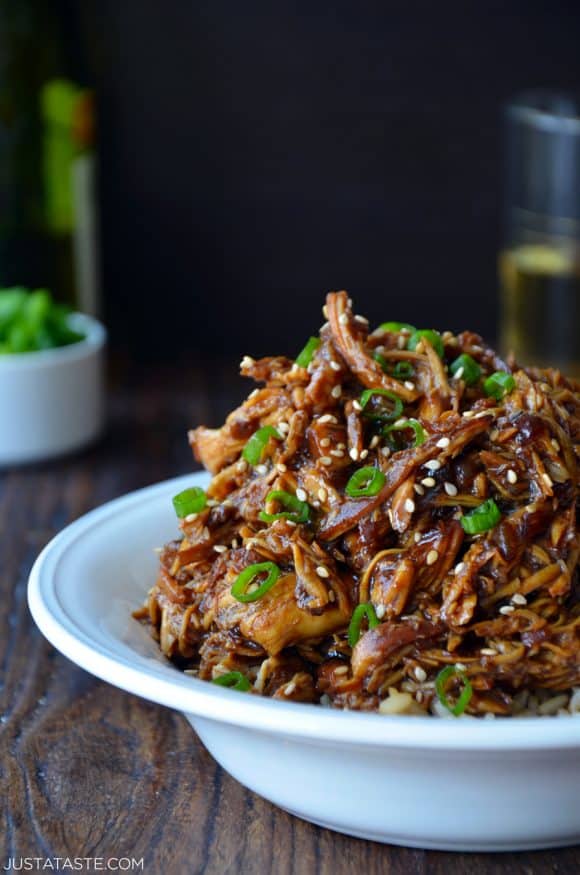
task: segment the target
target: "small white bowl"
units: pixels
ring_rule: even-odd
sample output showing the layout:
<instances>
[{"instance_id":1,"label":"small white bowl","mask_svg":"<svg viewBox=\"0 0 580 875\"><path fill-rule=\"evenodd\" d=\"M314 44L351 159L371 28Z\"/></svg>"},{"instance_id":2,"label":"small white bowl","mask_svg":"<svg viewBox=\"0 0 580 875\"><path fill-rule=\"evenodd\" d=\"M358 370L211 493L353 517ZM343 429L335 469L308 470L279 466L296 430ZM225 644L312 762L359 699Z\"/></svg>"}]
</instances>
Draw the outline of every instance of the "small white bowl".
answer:
<instances>
[{"instance_id":1,"label":"small white bowl","mask_svg":"<svg viewBox=\"0 0 580 875\"><path fill-rule=\"evenodd\" d=\"M85 335L84 339L68 346L35 352L0 356L0 465L4 466L47 459L80 448L98 437L102 430L104 419L104 350L106 335L104 327L93 318L82 314L73 314L70 318L71 327Z\"/></svg>"},{"instance_id":2,"label":"small white bowl","mask_svg":"<svg viewBox=\"0 0 580 875\"><path fill-rule=\"evenodd\" d=\"M307 820L355 836L408 846L463 851L521 850L572 844L580 840L580 717L479 720L384 716L277 701L218 687L183 674L162 656L148 631L131 617L131 612L142 604L155 578L158 559L151 548L175 536L177 528L170 497L189 485L207 485L207 475L198 474L169 481L117 499L74 522L47 546L34 565L29 582L29 603L34 619L48 640L71 660L102 679L142 697L182 711L217 761L244 785L283 808Z\"/></svg>"}]
</instances>

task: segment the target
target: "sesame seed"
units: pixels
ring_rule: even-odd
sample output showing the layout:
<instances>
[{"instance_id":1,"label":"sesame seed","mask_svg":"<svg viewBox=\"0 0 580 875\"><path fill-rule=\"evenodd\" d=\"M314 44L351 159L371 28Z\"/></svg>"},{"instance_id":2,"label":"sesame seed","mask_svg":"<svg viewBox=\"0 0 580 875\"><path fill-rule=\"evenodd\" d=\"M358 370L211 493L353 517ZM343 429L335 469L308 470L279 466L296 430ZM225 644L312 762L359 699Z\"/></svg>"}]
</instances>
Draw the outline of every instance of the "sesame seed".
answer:
<instances>
[{"instance_id":1,"label":"sesame seed","mask_svg":"<svg viewBox=\"0 0 580 875\"><path fill-rule=\"evenodd\" d=\"M414 391L415 389L415 384L411 381L405 381L404 384L405 388L406 388L410 391Z\"/></svg>"},{"instance_id":2,"label":"sesame seed","mask_svg":"<svg viewBox=\"0 0 580 875\"><path fill-rule=\"evenodd\" d=\"M425 682L427 678L427 674L424 669L420 666L416 666L414 670L414 674L416 679L421 683Z\"/></svg>"},{"instance_id":3,"label":"sesame seed","mask_svg":"<svg viewBox=\"0 0 580 875\"><path fill-rule=\"evenodd\" d=\"M303 502L307 501L307 494L305 490L301 488L297 488L295 494L298 499Z\"/></svg>"},{"instance_id":4,"label":"sesame seed","mask_svg":"<svg viewBox=\"0 0 580 875\"><path fill-rule=\"evenodd\" d=\"M236 468L238 472L243 472L247 469L248 465L248 463L243 459L242 459L237 462L236 467Z\"/></svg>"},{"instance_id":5,"label":"sesame seed","mask_svg":"<svg viewBox=\"0 0 580 875\"><path fill-rule=\"evenodd\" d=\"M255 361L251 356L247 355L245 355L242 359L240 365L242 367L249 367L255 363Z\"/></svg>"},{"instance_id":6,"label":"sesame seed","mask_svg":"<svg viewBox=\"0 0 580 875\"><path fill-rule=\"evenodd\" d=\"M436 471L440 469L441 467L441 462L436 459L432 459L434 460L430 460L425 463L424 467L431 471Z\"/></svg>"},{"instance_id":7,"label":"sesame seed","mask_svg":"<svg viewBox=\"0 0 580 875\"><path fill-rule=\"evenodd\" d=\"M256 472L261 475L265 475L267 472L267 467L265 464L261 464L256 466Z\"/></svg>"},{"instance_id":8,"label":"sesame seed","mask_svg":"<svg viewBox=\"0 0 580 875\"><path fill-rule=\"evenodd\" d=\"M389 447L385 446L381 448L381 454L387 457L390 455L391 451Z\"/></svg>"},{"instance_id":9,"label":"sesame seed","mask_svg":"<svg viewBox=\"0 0 580 875\"><path fill-rule=\"evenodd\" d=\"M367 449L363 449L360 454L360 459L363 460L367 458L369 453Z\"/></svg>"},{"instance_id":10,"label":"sesame seed","mask_svg":"<svg viewBox=\"0 0 580 875\"><path fill-rule=\"evenodd\" d=\"M499 434L499 430L497 429L493 429L490 433L490 440L494 442L497 441Z\"/></svg>"},{"instance_id":11,"label":"sesame seed","mask_svg":"<svg viewBox=\"0 0 580 875\"><path fill-rule=\"evenodd\" d=\"M231 548L233 549L237 549L239 545L238 541L235 537L231 542Z\"/></svg>"},{"instance_id":12,"label":"sesame seed","mask_svg":"<svg viewBox=\"0 0 580 875\"><path fill-rule=\"evenodd\" d=\"M450 444L450 439L447 437L442 437L438 442L437 440L436 446L440 448L447 448Z\"/></svg>"},{"instance_id":13,"label":"sesame seed","mask_svg":"<svg viewBox=\"0 0 580 875\"><path fill-rule=\"evenodd\" d=\"M187 515L186 515L184 519L185 522L188 523L194 522L198 515L197 513L191 513Z\"/></svg>"},{"instance_id":14,"label":"sesame seed","mask_svg":"<svg viewBox=\"0 0 580 875\"><path fill-rule=\"evenodd\" d=\"M460 662L456 662L458 663L455 663L455 668L458 670L462 671L466 671L467 669L466 665Z\"/></svg>"},{"instance_id":15,"label":"sesame seed","mask_svg":"<svg viewBox=\"0 0 580 875\"><path fill-rule=\"evenodd\" d=\"M468 419L474 417L474 411L470 410L468 410L463 412L463 417Z\"/></svg>"},{"instance_id":16,"label":"sesame seed","mask_svg":"<svg viewBox=\"0 0 580 875\"><path fill-rule=\"evenodd\" d=\"M397 419L393 426L400 426L404 425L407 421L405 417L404 417Z\"/></svg>"},{"instance_id":17,"label":"sesame seed","mask_svg":"<svg viewBox=\"0 0 580 875\"><path fill-rule=\"evenodd\" d=\"M329 327L329 322L327 321L321 326L320 331L321 332Z\"/></svg>"},{"instance_id":18,"label":"sesame seed","mask_svg":"<svg viewBox=\"0 0 580 875\"><path fill-rule=\"evenodd\" d=\"M514 484L517 482L518 478L516 472L512 469L511 469L507 471L507 479L510 484Z\"/></svg>"},{"instance_id":19,"label":"sesame seed","mask_svg":"<svg viewBox=\"0 0 580 875\"><path fill-rule=\"evenodd\" d=\"M336 448L339 449L343 450L346 449L346 445L343 442L339 442Z\"/></svg>"},{"instance_id":20,"label":"sesame seed","mask_svg":"<svg viewBox=\"0 0 580 875\"><path fill-rule=\"evenodd\" d=\"M283 463L278 463L276 466L277 471L280 473L285 473L287 470L287 466Z\"/></svg>"},{"instance_id":21,"label":"sesame seed","mask_svg":"<svg viewBox=\"0 0 580 875\"><path fill-rule=\"evenodd\" d=\"M421 480L421 482L425 487L430 488L435 486L436 482L434 478L432 477L426 477Z\"/></svg>"},{"instance_id":22,"label":"sesame seed","mask_svg":"<svg viewBox=\"0 0 580 875\"><path fill-rule=\"evenodd\" d=\"M296 683L292 680L286 687L284 693L285 696L289 696L296 691Z\"/></svg>"},{"instance_id":23,"label":"sesame seed","mask_svg":"<svg viewBox=\"0 0 580 875\"><path fill-rule=\"evenodd\" d=\"M325 319L328 319L329 317L327 305L325 303L322 308L322 313Z\"/></svg>"},{"instance_id":24,"label":"sesame seed","mask_svg":"<svg viewBox=\"0 0 580 875\"><path fill-rule=\"evenodd\" d=\"M329 414L326 414L322 416L318 420L320 424L329 423L336 423L336 419L333 415Z\"/></svg>"},{"instance_id":25,"label":"sesame seed","mask_svg":"<svg viewBox=\"0 0 580 875\"><path fill-rule=\"evenodd\" d=\"M352 298L350 298L350 296L347 300L348 306L351 310L353 306L353 304Z\"/></svg>"},{"instance_id":26,"label":"sesame seed","mask_svg":"<svg viewBox=\"0 0 580 875\"><path fill-rule=\"evenodd\" d=\"M399 349L404 349L406 345L408 339L404 336L399 336L397 340L397 345Z\"/></svg>"},{"instance_id":27,"label":"sesame seed","mask_svg":"<svg viewBox=\"0 0 580 875\"><path fill-rule=\"evenodd\" d=\"M407 498L404 503L404 507L407 512L412 514L415 510L415 504L413 500L409 498Z\"/></svg>"},{"instance_id":28,"label":"sesame seed","mask_svg":"<svg viewBox=\"0 0 580 875\"><path fill-rule=\"evenodd\" d=\"M330 602L334 602L336 597L334 591L330 590L328 594L328 598Z\"/></svg>"},{"instance_id":29,"label":"sesame seed","mask_svg":"<svg viewBox=\"0 0 580 875\"><path fill-rule=\"evenodd\" d=\"M348 667L346 666L340 666L334 670L334 675L337 676L341 676L348 673Z\"/></svg>"},{"instance_id":30,"label":"sesame seed","mask_svg":"<svg viewBox=\"0 0 580 875\"><path fill-rule=\"evenodd\" d=\"M426 561L427 565L431 565L435 564L438 560L439 559L439 555L437 551L436 550L432 550L427 554Z\"/></svg>"},{"instance_id":31,"label":"sesame seed","mask_svg":"<svg viewBox=\"0 0 580 875\"><path fill-rule=\"evenodd\" d=\"M321 488L320 488L317 493L318 499L322 502L326 502L327 498L327 493L325 489Z\"/></svg>"},{"instance_id":32,"label":"sesame seed","mask_svg":"<svg viewBox=\"0 0 580 875\"><path fill-rule=\"evenodd\" d=\"M215 499L207 499L206 504L206 506L211 508L215 507L219 505L219 501Z\"/></svg>"},{"instance_id":33,"label":"sesame seed","mask_svg":"<svg viewBox=\"0 0 580 875\"><path fill-rule=\"evenodd\" d=\"M464 562L460 562L455 566L454 570L454 574L461 574L466 568L466 563Z\"/></svg>"},{"instance_id":34,"label":"sesame seed","mask_svg":"<svg viewBox=\"0 0 580 875\"><path fill-rule=\"evenodd\" d=\"M325 466L329 466L332 465L332 459L328 456L322 456L320 459L321 464Z\"/></svg>"},{"instance_id":35,"label":"sesame seed","mask_svg":"<svg viewBox=\"0 0 580 875\"><path fill-rule=\"evenodd\" d=\"M484 656L495 656L497 655L497 651L495 649L486 647L480 650L480 654Z\"/></svg>"},{"instance_id":36,"label":"sesame seed","mask_svg":"<svg viewBox=\"0 0 580 875\"><path fill-rule=\"evenodd\" d=\"M330 446L331 442L330 438L326 437L320 440L320 446L322 447L326 447Z\"/></svg>"},{"instance_id":37,"label":"sesame seed","mask_svg":"<svg viewBox=\"0 0 580 875\"><path fill-rule=\"evenodd\" d=\"M259 389L255 389L248 395L248 399L254 398L259 393Z\"/></svg>"},{"instance_id":38,"label":"sesame seed","mask_svg":"<svg viewBox=\"0 0 580 875\"><path fill-rule=\"evenodd\" d=\"M336 372L341 370L341 367L337 361L331 360L329 364L331 369Z\"/></svg>"},{"instance_id":39,"label":"sesame seed","mask_svg":"<svg viewBox=\"0 0 580 875\"><path fill-rule=\"evenodd\" d=\"M513 613L515 609L513 605L506 605L501 607L500 606L499 612L500 614L505 615L509 615Z\"/></svg>"},{"instance_id":40,"label":"sesame seed","mask_svg":"<svg viewBox=\"0 0 580 875\"><path fill-rule=\"evenodd\" d=\"M557 440L553 439L551 439L551 444L556 453L560 453L560 446Z\"/></svg>"},{"instance_id":41,"label":"sesame seed","mask_svg":"<svg viewBox=\"0 0 580 875\"><path fill-rule=\"evenodd\" d=\"M354 447L349 450L349 454L350 458L354 461L357 461L359 456L358 450Z\"/></svg>"},{"instance_id":42,"label":"sesame seed","mask_svg":"<svg viewBox=\"0 0 580 875\"><path fill-rule=\"evenodd\" d=\"M548 488L552 487L553 483L550 477L547 473L542 473L542 478L545 484Z\"/></svg>"},{"instance_id":43,"label":"sesame seed","mask_svg":"<svg viewBox=\"0 0 580 875\"><path fill-rule=\"evenodd\" d=\"M485 411L480 411L474 414L474 418L480 418L485 417L491 415L490 411L484 410Z\"/></svg>"},{"instance_id":44,"label":"sesame seed","mask_svg":"<svg viewBox=\"0 0 580 875\"><path fill-rule=\"evenodd\" d=\"M518 605L523 606L527 605L527 599L523 594L519 593L515 593L511 598L512 603Z\"/></svg>"},{"instance_id":45,"label":"sesame seed","mask_svg":"<svg viewBox=\"0 0 580 875\"><path fill-rule=\"evenodd\" d=\"M333 398L337 399L341 397L342 391L342 387L339 385L332 387L331 393L330 393Z\"/></svg>"},{"instance_id":46,"label":"sesame seed","mask_svg":"<svg viewBox=\"0 0 580 875\"><path fill-rule=\"evenodd\" d=\"M448 496L456 496L458 492L458 491L457 487L453 484L449 482L445 482L444 485L444 489Z\"/></svg>"},{"instance_id":47,"label":"sesame seed","mask_svg":"<svg viewBox=\"0 0 580 875\"><path fill-rule=\"evenodd\" d=\"M419 543L419 542L421 539L421 533L419 532L415 532L414 535L414 539L415 543Z\"/></svg>"},{"instance_id":48,"label":"sesame seed","mask_svg":"<svg viewBox=\"0 0 580 875\"><path fill-rule=\"evenodd\" d=\"M367 319L361 315L355 315L354 317L355 321L356 321L363 324L368 324L368 319Z\"/></svg>"},{"instance_id":49,"label":"sesame seed","mask_svg":"<svg viewBox=\"0 0 580 875\"><path fill-rule=\"evenodd\" d=\"M385 615L386 609L384 604L380 604L376 607L375 612L378 619L382 619Z\"/></svg>"},{"instance_id":50,"label":"sesame seed","mask_svg":"<svg viewBox=\"0 0 580 875\"><path fill-rule=\"evenodd\" d=\"M415 483L413 487L416 494L420 495L420 496L424 495L424 488L420 485Z\"/></svg>"},{"instance_id":51,"label":"sesame seed","mask_svg":"<svg viewBox=\"0 0 580 875\"><path fill-rule=\"evenodd\" d=\"M284 421L282 421L277 424L276 428L282 433L288 432L290 428L289 424Z\"/></svg>"},{"instance_id":52,"label":"sesame seed","mask_svg":"<svg viewBox=\"0 0 580 875\"><path fill-rule=\"evenodd\" d=\"M358 400L353 400L352 404L353 408L356 412L360 412L362 411L362 407Z\"/></svg>"},{"instance_id":53,"label":"sesame seed","mask_svg":"<svg viewBox=\"0 0 580 875\"><path fill-rule=\"evenodd\" d=\"M209 540L210 538L210 534L209 529L206 525L203 529L202 534L204 540Z\"/></svg>"},{"instance_id":54,"label":"sesame seed","mask_svg":"<svg viewBox=\"0 0 580 875\"><path fill-rule=\"evenodd\" d=\"M340 449L335 449L337 450L332 450L330 451L330 455L335 457L337 458L341 458L345 456L344 451Z\"/></svg>"},{"instance_id":55,"label":"sesame seed","mask_svg":"<svg viewBox=\"0 0 580 875\"><path fill-rule=\"evenodd\" d=\"M380 440L379 436L378 435L374 435L371 440L370 444L370 448L375 448L378 444Z\"/></svg>"},{"instance_id":56,"label":"sesame seed","mask_svg":"<svg viewBox=\"0 0 580 875\"><path fill-rule=\"evenodd\" d=\"M340 325L347 325L348 323L348 315L345 313L340 314L340 315L338 320Z\"/></svg>"},{"instance_id":57,"label":"sesame seed","mask_svg":"<svg viewBox=\"0 0 580 875\"><path fill-rule=\"evenodd\" d=\"M330 576L329 573L328 569L325 567L320 565L316 567L316 572L319 577L323 578L327 578Z\"/></svg>"},{"instance_id":58,"label":"sesame seed","mask_svg":"<svg viewBox=\"0 0 580 875\"><path fill-rule=\"evenodd\" d=\"M319 508L320 506L320 501L316 500L313 500L312 502L312 506L316 508Z\"/></svg>"},{"instance_id":59,"label":"sesame seed","mask_svg":"<svg viewBox=\"0 0 580 875\"><path fill-rule=\"evenodd\" d=\"M460 380L462 377L464 373L464 367L462 366L455 372L454 377L456 380Z\"/></svg>"},{"instance_id":60,"label":"sesame seed","mask_svg":"<svg viewBox=\"0 0 580 875\"><path fill-rule=\"evenodd\" d=\"M222 553L226 552L228 548L224 545L214 545L214 548L213 546L214 551L221 554Z\"/></svg>"}]
</instances>

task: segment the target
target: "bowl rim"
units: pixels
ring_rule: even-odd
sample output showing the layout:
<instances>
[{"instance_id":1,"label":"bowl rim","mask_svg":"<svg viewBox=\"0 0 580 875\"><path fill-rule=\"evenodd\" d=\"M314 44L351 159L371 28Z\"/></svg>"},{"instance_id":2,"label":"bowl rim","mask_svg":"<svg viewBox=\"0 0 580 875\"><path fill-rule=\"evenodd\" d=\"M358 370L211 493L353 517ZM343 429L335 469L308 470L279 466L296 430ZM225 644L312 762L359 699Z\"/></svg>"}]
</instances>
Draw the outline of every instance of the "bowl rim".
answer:
<instances>
[{"instance_id":1,"label":"bowl rim","mask_svg":"<svg viewBox=\"0 0 580 875\"><path fill-rule=\"evenodd\" d=\"M93 316L78 312L74 312L69 315L69 320L72 327L86 334L83 339L68 345L44 350L38 350L21 353L12 353L0 355L0 375L6 372L40 367L44 368L63 363L75 362L90 355L104 347L107 339L107 332L105 326Z\"/></svg>"},{"instance_id":2,"label":"bowl rim","mask_svg":"<svg viewBox=\"0 0 580 875\"><path fill-rule=\"evenodd\" d=\"M169 663L152 661L152 666L136 666L124 654L115 651L95 622L90 637L76 625L59 599L56 587L58 566L64 555L80 541L89 539L95 527L114 526L116 517L129 515L132 506L151 502L154 514L160 502L188 484L207 484L209 477L205 472L197 472L168 480L131 492L94 509L70 524L50 541L37 558L30 573L28 588L29 608L39 629L54 647L82 668L113 685L146 699L192 715L253 730L300 738L311 741L379 748L393 748L466 752L479 751L516 754L525 751L554 751L580 747L580 717L516 717L492 720L393 716L331 709L313 705L279 701L258 696L245 696L184 674Z\"/></svg>"}]
</instances>

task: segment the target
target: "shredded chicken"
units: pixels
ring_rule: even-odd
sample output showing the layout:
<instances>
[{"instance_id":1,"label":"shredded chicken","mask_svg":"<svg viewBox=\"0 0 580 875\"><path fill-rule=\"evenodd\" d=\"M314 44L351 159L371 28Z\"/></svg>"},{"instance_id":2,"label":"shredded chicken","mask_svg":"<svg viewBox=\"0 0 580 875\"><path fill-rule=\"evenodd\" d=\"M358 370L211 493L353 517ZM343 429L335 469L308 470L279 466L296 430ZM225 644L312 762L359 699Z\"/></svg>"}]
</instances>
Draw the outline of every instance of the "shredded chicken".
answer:
<instances>
[{"instance_id":1,"label":"shredded chicken","mask_svg":"<svg viewBox=\"0 0 580 875\"><path fill-rule=\"evenodd\" d=\"M380 328L369 334L367 319L354 315L346 292L328 294L318 345L306 367L283 357L243 360L241 373L262 383L218 430L201 426L188 434L195 457L212 473L205 508L180 520L181 537L163 548L157 582L138 616L150 624L165 655L202 679L215 680L236 671L253 694L392 714L400 701L402 713L431 714L441 707L440 675L447 667L444 706L450 708L468 688L467 714L509 715L521 708L521 692L570 691L580 683L580 595L577 522L580 439L580 386L555 370L522 369L505 362L474 333L434 335L428 332L409 343L410 326ZM266 572L255 572L242 599L236 585L247 568L265 562L278 573L272 587L260 593ZM263 426L271 426L255 464L244 457L248 442ZM490 393L483 384L496 371L502 371L506 392ZM366 467L375 479L356 492L351 477ZM460 355L470 356L477 373L469 378L454 364ZM360 604L366 612L357 631L352 615ZM493 511L482 523L482 505L491 500ZM468 524L474 517L480 520L477 532Z\"/></svg>"}]
</instances>

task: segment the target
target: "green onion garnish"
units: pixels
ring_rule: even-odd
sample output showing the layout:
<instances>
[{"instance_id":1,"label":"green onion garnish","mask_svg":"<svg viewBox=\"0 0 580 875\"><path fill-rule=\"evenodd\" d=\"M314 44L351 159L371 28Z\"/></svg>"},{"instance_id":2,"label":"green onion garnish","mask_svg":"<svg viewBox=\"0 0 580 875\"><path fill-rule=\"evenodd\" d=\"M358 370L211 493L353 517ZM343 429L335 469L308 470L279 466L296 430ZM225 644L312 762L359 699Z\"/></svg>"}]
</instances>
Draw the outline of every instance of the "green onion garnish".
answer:
<instances>
[{"instance_id":1,"label":"green onion garnish","mask_svg":"<svg viewBox=\"0 0 580 875\"><path fill-rule=\"evenodd\" d=\"M314 354L321 344L321 341L319 337L311 336L304 347L296 358L295 363L302 368L307 368L313 358Z\"/></svg>"},{"instance_id":2,"label":"green onion garnish","mask_svg":"<svg viewBox=\"0 0 580 875\"><path fill-rule=\"evenodd\" d=\"M467 676L453 664L446 667L437 675L435 683L437 695L442 705L455 716L459 716L464 713L472 697L473 691L471 684ZM463 686L462 691L454 706L449 701L446 694L446 688L448 681L453 677L457 677L461 682Z\"/></svg>"},{"instance_id":3,"label":"green onion garnish","mask_svg":"<svg viewBox=\"0 0 580 875\"><path fill-rule=\"evenodd\" d=\"M239 601L243 603L253 602L263 597L268 590L272 588L278 579L281 573L280 569L274 562L266 561L267 562L253 564L247 567L241 572L231 588L231 595ZM268 575L257 588L251 592L247 592L249 586L256 581L263 574Z\"/></svg>"},{"instance_id":4,"label":"green onion garnish","mask_svg":"<svg viewBox=\"0 0 580 875\"><path fill-rule=\"evenodd\" d=\"M435 350L439 357L443 358L444 354L444 349L443 342L440 335L437 331L430 329L422 329L414 332L409 339L407 345L407 349L414 351L421 340L426 339Z\"/></svg>"},{"instance_id":5,"label":"green onion garnish","mask_svg":"<svg viewBox=\"0 0 580 875\"><path fill-rule=\"evenodd\" d=\"M414 369L410 362L406 361L399 361L395 366L393 372L393 376L397 379L402 380L406 380L414 375Z\"/></svg>"},{"instance_id":6,"label":"green onion garnish","mask_svg":"<svg viewBox=\"0 0 580 875\"><path fill-rule=\"evenodd\" d=\"M206 507L206 495L203 489L199 487L191 487L174 496L172 500L175 511L179 518L187 517L189 514L198 513Z\"/></svg>"},{"instance_id":7,"label":"green onion garnish","mask_svg":"<svg viewBox=\"0 0 580 875\"><path fill-rule=\"evenodd\" d=\"M20 287L0 289L0 354L24 353L65 346L84 340L85 335L74 330L70 323L71 309L55 302L48 290L40 289L32 291Z\"/></svg>"},{"instance_id":8,"label":"green onion garnish","mask_svg":"<svg viewBox=\"0 0 580 875\"><path fill-rule=\"evenodd\" d=\"M271 426L263 426L256 431L247 442L242 452L243 458L250 464L254 466L259 464L268 441L272 438L278 440L282 440L281 436L275 428Z\"/></svg>"},{"instance_id":9,"label":"green onion garnish","mask_svg":"<svg viewBox=\"0 0 580 875\"><path fill-rule=\"evenodd\" d=\"M407 323L394 321L389 321L381 324L378 328L384 331L396 333L398 332L405 331L409 333L412 333L416 331L416 327Z\"/></svg>"},{"instance_id":10,"label":"green onion garnish","mask_svg":"<svg viewBox=\"0 0 580 875\"><path fill-rule=\"evenodd\" d=\"M461 354L450 366L450 371L453 376L460 374L458 378L463 380L466 385L473 385L480 379L481 373L481 369L478 363L468 354Z\"/></svg>"},{"instance_id":11,"label":"green onion garnish","mask_svg":"<svg viewBox=\"0 0 580 875\"><path fill-rule=\"evenodd\" d=\"M501 513L497 505L493 499L488 499L472 511L461 518L461 523L465 532L470 535L479 534L495 527L501 519Z\"/></svg>"},{"instance_id":12,"label":"green onion garnish","mask_svg":"<svg viewBox=\"0 0 580 875\"><path fill-rule=\"evenodd\" d=\"M487 395L494 398L499 401L507 394L511 393L515 388L516 384L512 375L504 371L496 371L484 381L484 390Z\"/></svg>"},{"instance_id":13,"label":"green onion garnish","mask_svg":"<svg viewBox=\"0 0 580 875\"><path fill-rule=\"evenodd\" d=\"M308 521L310 513L310 508L307 502L299 500L297 497L283 490L273 490L266 497L266 503L276 501L289 510L271 514L261 511L259 515L260 520L269 523L281 519L287 519L297 523L302 523Z\"/></svg>"},{"instance_id":14,"label":"green onion garnish","mask_svg":"<svg viewBox=\"0 0 580 875\"><path fill-rule=\"evenodd\" d=\"M353 648L357 643L361 635L361 625L364 617L366 616L369 629L377 627L379 623L373 604L369 603L359 604L354 611L348 629L348 643Z\"/></svg>"},{"instance_id":15,"label":"green onion garnish","mask_svg":"<svg viewBox=\"0 0 580 875\"><path fill-rule=\"evenodd\" d=\"M239 671L232 671L218 677L214 678L212 682L217 685L240 691L246 691L252 687L246 676Z\"/></svg>"},{"instance_id":16,"label":"green onion garnish","mask_svg":"<svg viewBox=\"0 0 580 875\"><path fill-rule=\"evenodd\" d=\"M378 352L373 352L373 359L379 363L385 373L388 369L388 363L386 359Z\"/></svg>"},{"instance_id":17,"label":"green onion garnish","mask_svg":"<svg viewBox=\"0 0 580 875\"><path fill-rule=\"evenodd\" d=\"M391 432L412 429L414 433L415 437L412 447L417 447L423 444L426 439L426 433L423 427L419 421L413 418L405 420L401 420L387 427L383 431L383 435L387 437ZM394 441L390 449L397 449Z\"/></svg>"},{"instance_id":18,"label":"green onion garnish","mask_svg":"<svg viewBox=\"0 0 580 875\"><path fill-rule=\"evenodd\" d=\"M384 474L377 468L373 466L367 466L357 470L350 478L345 488L345 493L350 497L365 497L377 495L383 487L386 479Z\"/></svg>"},{"instance_id":19,"label":"green onion garnish","mask_svg":"<svg viewBox=\"0 0 580 875\"><path fill-rule=\"evenodd\" d=\"M389 422L397 420L400 416L403 410L403 402L395 393L384 389L367 389L361 394L359 402L363 411L364 415L371 419ZM365 411L365 409L374 396L380 396L389 399L393 405L392 409L388 408L383 404Z\"/></svg>"}]
</instances>

